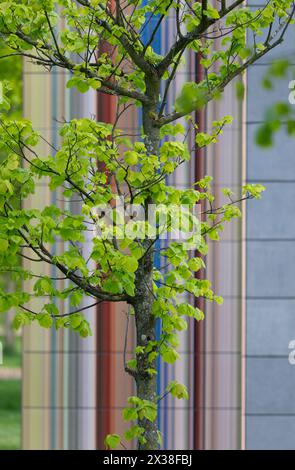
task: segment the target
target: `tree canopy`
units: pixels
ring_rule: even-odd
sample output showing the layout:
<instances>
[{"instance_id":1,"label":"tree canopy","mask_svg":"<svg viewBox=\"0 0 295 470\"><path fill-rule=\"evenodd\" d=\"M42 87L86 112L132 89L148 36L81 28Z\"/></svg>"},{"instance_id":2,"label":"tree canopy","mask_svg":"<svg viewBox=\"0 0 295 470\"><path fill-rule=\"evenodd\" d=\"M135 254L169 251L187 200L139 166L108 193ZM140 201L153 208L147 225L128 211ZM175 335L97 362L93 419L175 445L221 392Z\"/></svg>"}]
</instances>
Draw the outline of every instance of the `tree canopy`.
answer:
<instances>
[{"instance_id":1,"label":"tree canopy","mask_svg":"<svg viewBox=\"0 0 295 470\"><path fill-rule=\"evenodd\" d=\"M0 292L0 311L17 308L14 326L19 327L36 321L44 328L69 328L85 338L92 332L80 306L83 296L89 296L91 306L106 301L127 301L136 320L137 342L133 359L125 364L125 369L137 382L137 396L129 398L129 405L122 413L126 421L136 421L124 435L127 440L138 438L140 448L155 448L160 437L156 427L157 404L161 398L156 391L156 360L159 354L166 363L174 363L178 358L178 332L187 329L187 318L203 319L204 313L183 294L221 303L222 299L212 291L211 283L195 274L206 267L207 239L217 240L226 223L241 214L238 205L243 199L260 198L264 186L248 184L235 196L229 188L224 188L225 203L218 207L211 189L211 178L206 176L187 189L176 189L167 178L190 159L194 150L216 143L225 126L230 125L232 118L226 115L211 123L210 131L200 130L194 114L211 101L219 99L225 87L254 63L281 43L294 16L295 6L292 0L270 0L261 8L244 7L244 1L190 2L180 0L122 1L108 2L101 0L24 0L0 2L0 34L8 49L2 57L21 56L49 70L59 68L71 73L67 85L83 93L92 88L98 92L118 97L116 120L111 124L88 118L60 122L60 145L47 142L48 154L41 154L39 144L46 139L25 119L10 119L4 114L10 107L6 94L0 106L3 112L0 122L0 150L7 155L0 168L0 268L21 280L34 279L33 291ZM36 192L36 184L45 177L52 191L60 191L66 200L78 200L82 211L78 214L54 205L38 209L26 207L26 199ZM196 56L204 71L200 81L185 82L170 111L167 105L172 83L188 52ZM156 204L159 215L165 216L165 227L171 235L174 219L180 220L180 229L187 234L186 240L175 239L158 250L155 243L161 236L161 225L151 226L147 208ZM128 108L133 105L142 110L142 134L136 139L126 136L119 127L120 120ZM175 32L173 40L161 54L154 52L155 36L168 20L173 21ZM121 228L120 215L116 214L110 234L103 208L123 203L124 217L128 216L128 231ZM19 258L56 267L59 276L40 275L19 265ZM186 387L173 381L166 392L177 398L188 398ZM198 219L187 207L200 206L198 233L190 235L190 227ZM48 298L41 311L33 311L29 300L39 297ZM72 309L68 312L59 312L55 301L69 299ZM90 255L86 260L83 249L88 233L92 232ZM106 438L106 446L113 447L122 442L120 436L112 435ZM135 205L143 207L144 217L139 219L131 213ZM155 250L163 260L164 269L155 268ZM155 337L155 319L161 319L161 336ZM52 245L63 242L65 250L57 254L52 249ZM188 131L195 133L194 148L190 147L187 139ZM243 97L243 85L238 82L237 95ZM22 202L21 208L14 205L16 195ZM153 19L149 35L142 34Z\"/></svg>"}]
</instances>

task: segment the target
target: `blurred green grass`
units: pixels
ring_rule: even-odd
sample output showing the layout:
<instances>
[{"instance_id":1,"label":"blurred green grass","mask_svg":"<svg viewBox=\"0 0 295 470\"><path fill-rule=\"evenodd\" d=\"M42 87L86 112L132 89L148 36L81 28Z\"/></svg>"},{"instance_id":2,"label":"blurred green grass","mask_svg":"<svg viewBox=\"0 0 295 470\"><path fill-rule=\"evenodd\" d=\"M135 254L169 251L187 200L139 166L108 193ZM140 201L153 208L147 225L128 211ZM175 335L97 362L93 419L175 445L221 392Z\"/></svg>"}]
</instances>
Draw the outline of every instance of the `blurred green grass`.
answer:
<instances>
[{"instance_id":1,"label":"blurred green grass","mask_svg":"<svg viewBox=\"0 0 295 470\"><path fill-rule=\"evenodd\" d=\"M21 448L21 415L19 411L14 412L10 411L5 411L0 409L0 450L17 450Z\"/></svg>"},{"instance_id":2,"label":"blurred green grass","mask_svg":"<svg viewBox=\"0 0 295 470\"><path fill-rule=\"evenodd\" d=\"M0 340L4 346L3 357L3 367L12 368L21 368L21 359L22 361L21 353L21 349L22 347L21 342L21 338L16 336L15 341L15 346L14 350L10 351L5 348L5 343L4 338L0 335Z\"/></svg>"},{"instance_id":3,"label":"blurred green grass","mask_svg":"<svg viewBox=\"0 0 295 470\"><path fill-rule=\"evenodd\" d=\"M21 448L21 380L0 380L0 450L16 450Z\"/></svg>"},{"instance_id":4,"label":"blurred green grass","mask_svg":"<svg viewBox=\"0 0 295 470\"><path fill-rule=\"evenodd\" d=\"M21 448L21 380L0 380L0 450L16 450Z\"/></svg>"}]
</instances>

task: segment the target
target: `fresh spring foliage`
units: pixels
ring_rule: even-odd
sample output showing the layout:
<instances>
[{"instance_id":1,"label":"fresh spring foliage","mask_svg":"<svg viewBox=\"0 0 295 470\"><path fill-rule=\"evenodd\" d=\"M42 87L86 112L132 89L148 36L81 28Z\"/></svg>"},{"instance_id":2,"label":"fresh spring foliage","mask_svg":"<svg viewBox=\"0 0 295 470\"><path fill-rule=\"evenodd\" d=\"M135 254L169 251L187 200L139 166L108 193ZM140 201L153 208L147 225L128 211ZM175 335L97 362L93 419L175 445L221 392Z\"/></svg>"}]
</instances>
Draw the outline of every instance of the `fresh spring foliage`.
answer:
<instances>
[{"instance_id":1,"label":"fresh spring foliage","mask_svg":"<svg viewBox=\"0 0 295 470\"><path fill-rule=\"evenodd\" d=\"M178 358L178 333L188 327L187 318L202 320L205 315L187 297L221 303L222 299L212 291L211 282L195 274L204 269L209 239L218 240L225 224L241 214L238 205L242 199L261 198L262 185L246 185L236 197L228 187L224 189L225 204L218 206L211 188L211 178L207 176L187 189L179 190L170 185L167 178L190 159L195 149L214 144L231 118L227 115L212 123L209 130L199 128L194 116L209 102L220 97L227 84L244 73L246 69L282 42L288 26L293 23L294 5L292 0L269 0L260 8L244 7L244 1L188 2L180 0L123 1L87 0L0 0L0 34L8 50L3 56L21 56L47 69L60 68L72 75L66 84L85 94L90 88L117 98L117 115L113 124L87 119L75 119L60 124L60 146L50 143L46 155L39 151L42 138L27 119L8 119L9 97L4 93L0 126L0 150L6 157L0 168L0 249L1 269L18 280L34 282L32 291L0 292L0 308L3 312L13 307L17 311L13 326L18 328L37 321L42 328L68 328L85 337L91 334L91 327L83 315L82 298L92 299L89 307L105 301L126 301L130 307L128 316L135 317L137 341L133 359L125 363L125 369L137 382L137 396L130 397L122 418L131 424L124 437L114 434L106 436L105 445L114 449L126 440L138 439L140 449L155 449L161 442L161 435L157 429L157 404L167 392L178 399L188 399L188 393L184 385L172 381L161 397L156 394L156 360L160 355L163 361L173 364ZM158 252L166 269L155 268L156 241L161 233L156 229L154 238L132 236L133 229L144 233L149 224L146 211L151 204L160 205L160 213L168 214L167 230L171 232L171 221L180 214L181 205L200 205L202 214L198 241L190 235L186 241L173 240ZM91 241L90 257L85 258L83 250L86 237L98 225L102 231L108 231L96 207L123 200L124 208L140 204L146 212L143 221L129 220L130 231L103 238L95 231ZM26 200L36 193L39 180L45 180L51 191L58 191L66 201L80 201L81 212L77 214L63 207L26 208ZM203 75L198 82L185 82L171 109L171 86L178 71L183 65L187 52L195 56L203 68ZM120 119L131 105L142 109L142 131L136 141L120 131ZM156 35L170 17L176 31L170 44L160 56L153 48ZM55 269L58 275L36 274L31 267L35 262ZM33 311L30 302L32 298L46 298L42 311ZM70 312L59 311L58 305L67 298L72 308ZM148 37L142 33L152 17L156 17ZM154 323L161 320L161 337L156 337ZM193 217L186 213L189 224L182 224L181 229L188 232ZM237 83L237 96L243 98L243 82ZM52 249L55 243L65 248L57 253ZM172 205L176 209L170 215L167 207ZM15 195L23 203L15 206ZM188 136L195 136L192 148Z\"/></svg>"}]
</instances>

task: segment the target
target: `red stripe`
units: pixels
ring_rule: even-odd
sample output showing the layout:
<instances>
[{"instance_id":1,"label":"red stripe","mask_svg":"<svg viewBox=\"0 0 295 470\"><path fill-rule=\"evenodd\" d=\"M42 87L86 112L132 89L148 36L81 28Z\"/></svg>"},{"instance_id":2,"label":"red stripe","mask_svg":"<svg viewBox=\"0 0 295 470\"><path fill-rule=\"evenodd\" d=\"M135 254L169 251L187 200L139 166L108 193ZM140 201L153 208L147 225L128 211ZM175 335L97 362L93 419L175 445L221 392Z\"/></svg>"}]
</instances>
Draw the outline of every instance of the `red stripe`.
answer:
<instances>
[{"instance_id":1,"label":"red stripe","mask_svg":"<svg viewBox=\"0 0 295 470\"><path fill-rule=\"evenodd\" d=\"M96 341L97 359L96 382L96 435L97 449L104 449L104 439L106 435L113 432L112 427L112 397L112 386L111 381L112 359L111 355L112 333L113 328L111 324L112 310L112 306L108 301L97 307L97 326ZM97 93L97 121L110 123L114 122L115 112L115 98L109 95ZM107 45L100 47L100 53L107 52Z\"/></svg>"}]
</instances>

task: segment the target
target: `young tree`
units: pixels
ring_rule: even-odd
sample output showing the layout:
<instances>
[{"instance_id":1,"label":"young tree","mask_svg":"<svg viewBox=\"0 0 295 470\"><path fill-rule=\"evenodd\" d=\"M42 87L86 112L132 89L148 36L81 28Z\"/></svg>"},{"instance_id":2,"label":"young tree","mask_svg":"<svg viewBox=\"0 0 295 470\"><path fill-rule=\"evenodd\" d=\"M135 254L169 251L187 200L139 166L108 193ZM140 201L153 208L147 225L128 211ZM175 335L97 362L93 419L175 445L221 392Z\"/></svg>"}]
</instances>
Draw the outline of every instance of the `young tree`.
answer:
<instances>
[{"instance_id":1,"label":"young tree","mask_svg":"<svg viewBox=\"0 0 295 470\"><path fill-rule=\"evenodd\" d=\"M71 305L78 307L83 295L94 299L94 303L126 301L135 317L137 342L134 359L126 363L125 369L136 381L137 395L129 399L129 405L123 412L123 418L133 423L124 437L128 439L138 438L138 449L156 449L160 443L156 420L158 400L156 381L156 360L159 355L169 364L178 360L176 333L188 327L184 317L203 318L203 313L191 303L183 300L183 294L218 302L223 301L212 292L209 281L197 278L194 274L205 266L203 258L207 251L206 238L217 240L225 222L241 215L236 203L248 198L259 198L264 188L260 185L246 185L235 201L229 188L223 189L229 203L215 207L209 176L195 183L195 189L178 190L167 183L167 177L191 157L186 138L189 127L195 134L196 146L203 147L215 142L225 125L231 123L229 115L213 123L209 134L200 131L193 114L212 100L219 98L227 84L283 41L287 28L293 21L295 6L292 0L269 0L262 8L245 7L242 0L231 1L227 0L189 2L185 0L151 0L144 4L139 0L14 0L0 1L0 33L10 50L9 55L20 55L48 69L61 68L72 73L67 87L76 87L82 94L90 88L117 97L119 111L113 124L77 118L60 126L61 143L58 149L51 143L52 156L43 156L36 147L42 136L35 132L28 120L10 120L3 115L1 119L0 144L7 156L0 169L0 248L1 264L7 272L15 273L22 279L35 279L35 273L19 267L19 256L54 266L60 273L60 277L53 279L44 275L36 277L34 292L0 293L1 311L16 307L15 328L37 320L42 328L70 328L84 337L92 333L80 307L68 313L60 313L55 304L56 299L71 299ZM62 187L64 198L81 200L81 214L76 215L55 206L46 207L42 210L14 208L13 200L15 193L24 200L35 191L36 180L47 176L52 191ZM167 101L173 81L188 49L197 55L204 69L204 78L198 82L186 82L176 100L171 114L167 110ZM131 104L142 109L142 135L138 141L132 141L121 133L117 121ZM180 220L180 230L186 234L185 240L175 238L158 251L165 261L164 272L155 268L156 242L165 230L172 235L174 220ZM155 36L167 19L174 22L175 38L163 56L153 50ZM177 398L187 398L187 388L173 381L163 393L170 393ZM33 311L28 303L32 297L47 295L49 300L40 313ZM90 258L83 258L82 249L86 233L95 227ZM112 226L106 223L109 207L115 200L119 206ZM52 244L61 240L67 242L67 247L62 254L53 254ZM202 223L187 207L202 203ZM115 434L106 437L106 446L118 446L122 438ZM159 216L155 225L149 217L151 205L156 205ZM144 215L139 219L134 213L134 205L141 206ZM157 319L161 319L161 336L156 337L155 324ZM125 228L121 223L124 211L131 215ZM175 121L187 116L187 129ZM143 32L149 23L150 36L143 41ZM105 43L107 52L99 53L98 44ZM59 16L64 19L64 28L57 29ZM7 109L9 104L5 94L1 107ZM220 39L220 48L215 51L216 39ZM94 270L89 263L94 261L97 265ZM64 278L70 284L63 289Z\"/></svg>"}]
</instances>

